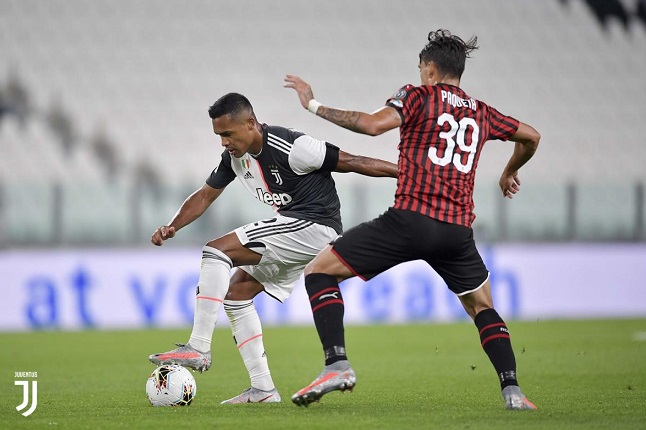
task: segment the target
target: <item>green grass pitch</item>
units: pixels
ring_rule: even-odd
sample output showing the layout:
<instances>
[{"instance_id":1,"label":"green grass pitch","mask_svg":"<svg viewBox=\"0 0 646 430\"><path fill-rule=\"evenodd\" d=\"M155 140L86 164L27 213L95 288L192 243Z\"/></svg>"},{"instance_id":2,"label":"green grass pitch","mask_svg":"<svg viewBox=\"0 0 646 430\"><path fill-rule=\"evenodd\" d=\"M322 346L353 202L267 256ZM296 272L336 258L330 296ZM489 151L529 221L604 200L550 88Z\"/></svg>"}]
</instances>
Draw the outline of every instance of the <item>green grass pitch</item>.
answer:
<instances>
[{"instance_id":1,"label":"green grass pitch","mask_svg":"<svg viewBox=\"0 0 646 430\"><path fill-rule=\"evenodd\" d=\"M191 330L175 330L51 332L0 334L0 428L84 429L165 429L184 428L205 429L465 429L646 429L646 319L625 320L509 322L509 326L517 358L519 380L527 396L539 407L539 411L505 411L494 371L480 345L475 327L470 323L387 326L355 326L346 328L347 349L359 381L353 393L332 393L307 408L298 408L289 401L291 394L310 382L322 367L322 355L314 327L266 327L264 339L273 378L284 399L282 404L219 405L221 401L248 388L248 377L227 328L214 331L214 364L210 371L195 376L199 390L192 406L156 409L148 404L145 393L145 381L154 367L147 361L148 354L171 349L173 342L186 340ZM38 407L30 417L23 417L15 408L22 400L22 387L14 385L16 371L37 371Z\"/></svg>"}]
</instances>

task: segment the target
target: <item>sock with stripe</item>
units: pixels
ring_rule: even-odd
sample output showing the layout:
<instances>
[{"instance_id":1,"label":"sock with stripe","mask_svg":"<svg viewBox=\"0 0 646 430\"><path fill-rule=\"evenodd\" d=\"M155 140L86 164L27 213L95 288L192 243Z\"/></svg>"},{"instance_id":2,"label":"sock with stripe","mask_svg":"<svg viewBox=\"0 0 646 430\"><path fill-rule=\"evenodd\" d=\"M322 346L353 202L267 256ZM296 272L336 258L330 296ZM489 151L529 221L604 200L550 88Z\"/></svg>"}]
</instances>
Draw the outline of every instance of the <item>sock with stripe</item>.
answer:
<instances>
[{"instance_id":1,"label":"sock with stripe","mask_svg":"<svg viewBox=\"0 0 646 430\"><path fill-rule=\"evenodd\" d=\"M501 388L511 385L518 385L516 377L516 362L510 339L509 331L504 321L495 310L490 308L480 312L476 316L474 320L476 327L478 328L482 346L494 367L499 377L501 384Z\"/></svg>"},{"instance_id":2,"label":"sock with stripe","mask_svg":"<svg viewBox=\"0 0 646 430\"><path fill-rule=\"evenodd\" d=\"M310 274L305 277L305 284L313 314L315 325L321 341L325 355L325 364L328 366L338 361L347 360L345 348L344 329L343 321L344 313L344 303L338 283L335 277L326 274L318 273Z\"/></svg>"},{"instance_id":3,"label":"sock with stripe","mask_svg":"<svg viewBox=\"0 0 646 430\"><path fill-rule=\"evenodd\" d=\"M252 387L265 391L269 391L275 388L270 372L264 346L262 329L260 320L254 304L253 300L236 301L226 300L223 305L226 313L230 321L234 341L239 351L249 375Z\"/></svg>"},{"instance_id":4,"label":"sock with stripe","mask_svg":"<svg viewBox=\"0 0 646 430\"><path fill-rule=\"evenodd\" d=\"M201 268L197 290L193 329L188 344L200 352L210 352L211 341L220 306L228 290L230 273L232 262L226 254L213 247L203 246Z\"/></svg>"}]
</instances>

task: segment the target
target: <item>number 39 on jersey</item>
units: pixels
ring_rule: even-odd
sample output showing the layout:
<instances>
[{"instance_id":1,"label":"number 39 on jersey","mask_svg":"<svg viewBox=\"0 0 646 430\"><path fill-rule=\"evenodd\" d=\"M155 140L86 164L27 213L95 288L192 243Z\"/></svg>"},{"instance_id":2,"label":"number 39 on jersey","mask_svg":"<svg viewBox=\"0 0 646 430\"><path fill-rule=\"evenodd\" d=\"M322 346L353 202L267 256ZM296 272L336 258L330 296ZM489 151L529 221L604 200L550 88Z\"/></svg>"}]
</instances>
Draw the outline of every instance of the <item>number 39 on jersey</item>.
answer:
<instances>
[{"instance_id":1,"label":"number 39 on jersey","mask_svg":"<svg viewBox=\"0 0 646 430\"><path fill-rule=\"evenodd\" d=\"M447 143L442 157L438 157L438 149L434 147L429 148L428 156L433 163L441 166L445 166L452 162L458 170L463 173L468 173L472 169L479 136L479 128L476 122L473 118L465 117L458 122L451 113L444 113L437 118L438 125L442 126L448 123L450 127L449 131L439 133L440 138ZM466 162L462 162L462 154L468 154Z\"/></svg>"}]
</instances>

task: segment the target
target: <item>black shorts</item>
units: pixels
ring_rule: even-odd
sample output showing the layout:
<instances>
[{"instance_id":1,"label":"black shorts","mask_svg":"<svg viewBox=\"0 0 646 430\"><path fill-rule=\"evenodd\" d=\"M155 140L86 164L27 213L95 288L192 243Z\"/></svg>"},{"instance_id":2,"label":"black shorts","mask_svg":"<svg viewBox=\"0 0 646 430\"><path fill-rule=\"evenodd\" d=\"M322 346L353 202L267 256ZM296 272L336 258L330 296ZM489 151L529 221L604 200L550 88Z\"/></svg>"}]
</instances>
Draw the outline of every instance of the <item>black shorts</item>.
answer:
<instances>
[{"instance_id":1,"label":"black shorts","mask_svg":"<svg viewBox=\"0 0 646 430\"><path fill-rule=\"evenodd\" d=\"M385 213L371 221L365 222L345 232L332 243L334 252L353 274L367 280L401 263L416 260L424 260L441 276L451 291L459 296L479 288L487 279L489 274L476 248L471 228L439 221L416 212L389 208Z\"/></svg>"}]
</instances>

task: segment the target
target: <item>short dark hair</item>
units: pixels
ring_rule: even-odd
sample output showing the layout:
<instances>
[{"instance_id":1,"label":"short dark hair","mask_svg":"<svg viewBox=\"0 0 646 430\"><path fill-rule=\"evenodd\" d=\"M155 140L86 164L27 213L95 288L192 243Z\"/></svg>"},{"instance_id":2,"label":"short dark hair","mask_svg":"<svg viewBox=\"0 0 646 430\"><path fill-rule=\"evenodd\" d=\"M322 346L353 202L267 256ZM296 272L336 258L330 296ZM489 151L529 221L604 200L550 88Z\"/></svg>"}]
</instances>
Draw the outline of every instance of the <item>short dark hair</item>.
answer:
<instances>
[{"instance_id":1,"label":"short dark hair","mask_svg":"<svg viewBox=\"0 0 646 430\"><path fill-rule=\"evenodd\" d=\"M474 36L466 42L459 37L451 34L449 30L439 29L440 30L430 32L428 36L428 42L419 54L420 62L428 63L433 62L441 73L447 74L453 77L460 78L464 72L466 59L470 57L470 53L478 48L477 43L477 37Z\"/></svg>"},{"instance_id":2,"label":"short dark hair","mask_svg":"<svg viewBox=\"0 0 646 430\"><path fill-rule=\"evenodd\" d=\"M209 107L208 111L210 119L215 119L228 114L232 117L234 117L243 112L247 112L255 117L251 103L245 96L237 93L228 93L217 100L213 105Z\"/></svg>"}]
</instances>

